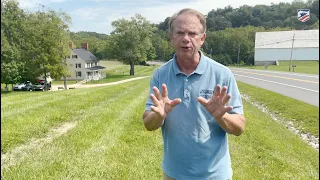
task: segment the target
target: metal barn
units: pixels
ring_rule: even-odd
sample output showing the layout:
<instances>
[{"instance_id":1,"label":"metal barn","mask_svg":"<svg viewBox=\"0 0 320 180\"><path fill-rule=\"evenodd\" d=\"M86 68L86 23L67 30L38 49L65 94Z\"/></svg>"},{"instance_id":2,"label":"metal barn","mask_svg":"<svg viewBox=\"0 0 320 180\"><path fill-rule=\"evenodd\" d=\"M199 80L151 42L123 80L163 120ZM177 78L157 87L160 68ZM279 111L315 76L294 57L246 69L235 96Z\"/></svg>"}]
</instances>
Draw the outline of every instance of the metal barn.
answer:
<instances>
[{"instance_id":1,"label":"metal barn","mask_svg":"<svg viewBox=\"0 0 320 180\"><path fill-rule=\"evenodd\" d=\"M286 31L264 32L257 32L255 38L255 52L254 57L255 65L259 65L276 64L276 61L285 60L319 60L319 30L296 30L294 31Z\"/></svg>"}]
</instances>

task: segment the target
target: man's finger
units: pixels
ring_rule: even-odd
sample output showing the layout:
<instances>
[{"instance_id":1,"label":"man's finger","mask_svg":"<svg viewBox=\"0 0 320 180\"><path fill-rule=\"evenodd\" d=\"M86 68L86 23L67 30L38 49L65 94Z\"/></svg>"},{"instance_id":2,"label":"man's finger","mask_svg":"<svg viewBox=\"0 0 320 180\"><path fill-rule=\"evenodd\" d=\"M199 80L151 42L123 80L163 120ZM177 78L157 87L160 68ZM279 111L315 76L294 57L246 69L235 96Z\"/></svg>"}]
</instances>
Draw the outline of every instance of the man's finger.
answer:
<instances>
[{"instance_id":1,"label":"man's finger","mask_svg":"<svg viewBox=\"0 0 320 180\"><path fill-rule=\"evenodd\" d=\"M231 98L231 94L230 93L226 95L223 100L223 104L227 104Z\"/></svg>"},{"instance_id":2,"label":"man's finger","mask_svg":"<svg viewBox=\"0 0 320 180\"><path fill-rule=\"evenodd\" d=\"M171 106L174 107L182 102L180 98L175 98L177 99L172 100L170 103Z\"/></svg>"},{"instance_id":3,"label":"man's finger","mask_svg":"<svg viewBox=\"0 0 320 180\"><path fill-rule=\"evenodd\" d=\"M234 108L231 106L227 106L224 108L225 112L228 112L232 110Z\"/></svg>"},{"instance_id":4,"label":"man's finger","mask_svg":"<svg viewBox=\"0 0 320 180\"><path fill-rule=\"evenodd\" d=\"M215 89L213 97L214 96L220 96L221 88L219 84L217 84Z\"/></svg>"},{"instance_id":5,"label":"man's finger","mask_svg":"<svg viewBox=\"0 0 320 180\"><path fill-rule=\"evenodd\" d=\"M203 105L205 108L208 102L208 100L206 100L206 99L202 97L198 97L197 99L199 103Z\"/></svg>"},{"instance_id":6,"label":"man's finger","mask_svg":"<svg viewBox=\"0 0 320 180\"><path fill-rule=\"evenodd\" d=\"M168 97L168 92L166 84L162 84L162 97L164 98Z\"/></svg>"},{"instance_id":7,"label":"man's finger","mask_svg":"<svg viewBox=\"0 0 320 180\"><path fill-rule=\"evenodd\" d=\"M159 108L158 108L154 106L150 106L151 110L157 113L159 113Z\"/></svg>"},{"instance_id":8,"label":"man's finger","mask_svg":"<svg viewBox=\"0 0 320 180\"><path fill-rule=\"evenodd\" d=\"M150 97L151 99L155 105L156 106L158 107L160 104L159 100L156 98L154 94L150 94Z\"/></svg>"},{"instance_id":9,"label":"man's finger","mask_svg":"<svg viewBox=\"0 0 320 180\"><path fill-rule=\"evenodd\" d=\"M227 90L227 86L223 86L223 88L222 88L220 96L223 97L227 96L226 95Z\"/></svg>"},{"instance_id":10,"label":"man's finger","mask_svg":"<svg viewBox=\"0 0 320 180\"><path fill-rule=\"evenodd\" d=\"M155 97L159 100L161 100L161 95L159 90L156 86L152 86L154 87L152 88L155 94Z\"/></svg>"}]
</instances>

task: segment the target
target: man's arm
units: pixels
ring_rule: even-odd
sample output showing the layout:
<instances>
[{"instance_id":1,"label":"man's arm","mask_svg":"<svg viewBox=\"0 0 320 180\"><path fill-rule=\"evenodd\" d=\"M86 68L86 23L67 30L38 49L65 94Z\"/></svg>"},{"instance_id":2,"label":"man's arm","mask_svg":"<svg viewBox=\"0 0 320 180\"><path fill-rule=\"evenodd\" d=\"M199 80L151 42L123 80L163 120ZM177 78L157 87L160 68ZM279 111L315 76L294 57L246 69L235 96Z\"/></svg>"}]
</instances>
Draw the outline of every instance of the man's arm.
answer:
<instances>
[{"instance_id":1,"label":"man's arm","mask_svg":"<svg viewBox=\"0 0 320 180\"><path fill-rule=\"evenodd\" d=\"M143 115L143 119L145 127L148 131L151 131L156 130L160 127L162 126L164 119L163 119L155 113L156 112L146 110Z\"/></svg>"},{"instance_id":2,"label":"man's arm","mask_svg":"<svg viewBox=\"0 0 320 180\"><path fill-rule=\"evenodd\" d=\"M162 84L162 92L161 94L158 88L154 86L153 88L154 94L150 94L150 97L154 105L150 106L151 111L147 110L144 112L143 117L144 124L146 128L146 129L150 131L155 130L162 126L164 120L168 113L177 105L181 103L181 99L179 98L173 99L175 100L170 100L168 97L168 92L166 84Z\"/></svg>"},{"instance_id":3,"label":"man's arm","mask_svg":"<svg viewBox=\"0 0 320 180\"><path fill-rule=\"evenodd\" d=\"M222 117L221 119L216 119L221 128L227 132L227 133L232 134L237 136L241 135L244 131L245 127L245 121L246 121L244 116L240 114L233 114L225 113Z\"/></svg>"},{"instance_id":4,"label":"man's arm","mask_svg":"<svg viewBox=\"0 0 320 180\"><path fill-rule=\"evenodd\" d=\"M230 100L231 96L230 94L226 94L227 90L227 87L225 86L221 89L220 85L216 85L215 91L212 97L208 100L207 100L202 97L198 97L198 102L200 102L212 115L217 121L221 128L227 132L227 133L236 135L237 136L241 135L244 131L245 127L245 118L243 115L239 114L232 114L228 113L234 108L231 106L226 106Z\"/></svg>"}]
</instances>

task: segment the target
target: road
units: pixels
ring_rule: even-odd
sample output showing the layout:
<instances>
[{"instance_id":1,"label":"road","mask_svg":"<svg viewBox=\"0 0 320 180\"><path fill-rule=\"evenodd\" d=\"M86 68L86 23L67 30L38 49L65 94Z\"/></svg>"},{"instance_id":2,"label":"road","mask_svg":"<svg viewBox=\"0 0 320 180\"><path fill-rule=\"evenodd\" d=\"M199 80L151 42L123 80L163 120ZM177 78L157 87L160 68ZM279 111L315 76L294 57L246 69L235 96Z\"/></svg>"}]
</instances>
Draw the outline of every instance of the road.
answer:
<instances>
[{"instance_id":1,"label":"road","mask_svg":"<svg viewBox=\"0 0 320 180\"><path fill-rule=\"evenodd\" d=\"M249 84L269 90L304 102L319 107L319 75L302 74L290 72L279 72L264 70L258 70L239 68L230 68L234 75L237 81L243 82Z\"/></svg>"}]
</instances>

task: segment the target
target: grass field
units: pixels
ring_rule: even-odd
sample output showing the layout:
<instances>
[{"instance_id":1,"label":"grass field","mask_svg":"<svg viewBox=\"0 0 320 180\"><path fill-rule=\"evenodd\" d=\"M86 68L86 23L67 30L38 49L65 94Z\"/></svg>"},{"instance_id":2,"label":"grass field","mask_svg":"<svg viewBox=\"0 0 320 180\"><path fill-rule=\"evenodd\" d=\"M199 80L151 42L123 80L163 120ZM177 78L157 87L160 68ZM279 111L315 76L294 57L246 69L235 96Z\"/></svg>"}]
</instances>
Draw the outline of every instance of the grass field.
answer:
<instances>
[{"instance_id":1,"label":"grass field","mask_svg":"<svg viewBox=\"0 0 320 180\"><path fill-rule=\"evenodd\" d=\"M21 179L130 179L134 180L147 179L153 180L162 179L161 162L163 148L160 130L152 132L146 131L141 118L144 110L146 99L148 95L149 77L143 80L128 82L123 84L85 89L77 89L70 91L40 92L30 93L26 92L2 94L1 99L1 152L11 159L3 159L1 175L2 179L12 180ZM319 152L308 145L296 135L287 130L284 125L275 121L261 111L244 101L244 108L247 121L245 133L239 137L229 136L231 157L234 174L233 179L318 179L319 173ZM296 104L295 115L302 117L307 113L303 109L308 107L293 100L289 103ZM251 87L240 83L240 91L246 92L255 100L265 101L256 97L255 88L251 94ZM268 106L285 109L287 105L270 101ZM292 111L283 111L284 117L288 113ZM301 122L308 121L301 117ZM69 132L64 129L70 127Z\"/></svg>"},{"instance_id":2,"label":"grass field","mask_svg":"<svg viewBox=\"0 0 320 180\"><path fill-rule=\"evenodd\" d=\"M64 81L62 80L53 80L52 83L52 85L63 85L64 83ZM78 83L74 80L67 80L67 85L70 85Z\"/></svg>"},{"instance_id":3,"label":"grass field","mask_svg":"<svg viewBox=\"0 0 320 180\"><path fill-rule=\"evenodd\" d=\"M160 66L147 66L135 65L134 67L134 71L135 75L134 76L130 76L130 67L129 65L125 65L120 62L116 61L100 61L100 65L106 67L106 72L107 76L105 79L101 79L97 81L90 81L86 83L89 84L97 84L113 82L128 79L136 77L147 76L148 76L152 75L155 69L156 68Z\"/></svg>"},{"instance_id":4,"label":"grass field","mask_svg":"<svg viewBox=\"0 0 320 180\"><path fill-rule=\"evenodd\" d=\"M249 95L255 101L261 103L267 107L271 111L280 118L292 121L295 127L300 130L304 132L308 132L318 137L319 137L319 108L309 104L307 104L301 101L296 100L292 98L278 94L274 92L257 87L240 82L237 82L238 86L242 93Z\"/></svg>"},{"instance_id":5,"label":"grass field","mask_svg":"<svg viewBox=\"0 0 320 180\"><path fill-rule=\"evenodd\" d=\"M298 73L315 74L319 75L319 61L292 61L292 65L296 65L295 69L294 67L294 72ZM289 72L289 69L290 61L279 61L279 65L270 65L268 66L268 70L274 71L278 71ZM239 67L246 68L263 70L265 69L264 66L250 66L244 65L242 66L228 66L231 67ZM293 70L291 67L291 72L293 72Z\"/></svg>"}]
</instances>

